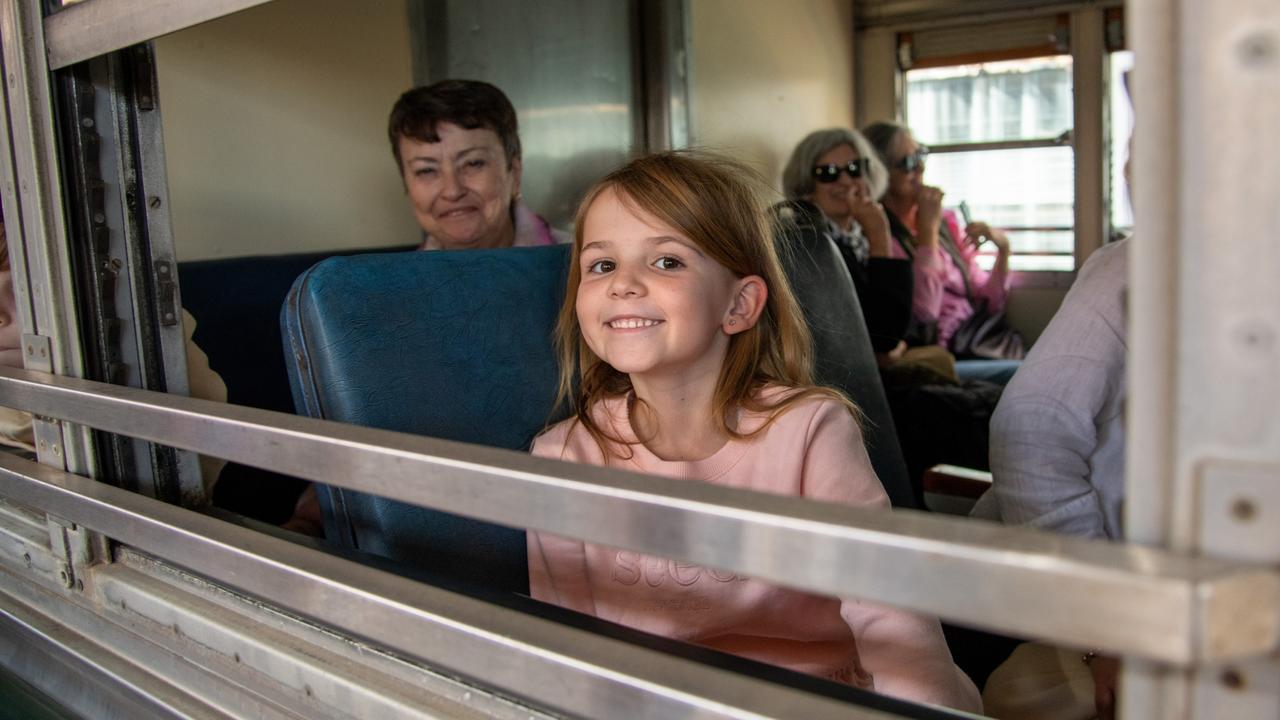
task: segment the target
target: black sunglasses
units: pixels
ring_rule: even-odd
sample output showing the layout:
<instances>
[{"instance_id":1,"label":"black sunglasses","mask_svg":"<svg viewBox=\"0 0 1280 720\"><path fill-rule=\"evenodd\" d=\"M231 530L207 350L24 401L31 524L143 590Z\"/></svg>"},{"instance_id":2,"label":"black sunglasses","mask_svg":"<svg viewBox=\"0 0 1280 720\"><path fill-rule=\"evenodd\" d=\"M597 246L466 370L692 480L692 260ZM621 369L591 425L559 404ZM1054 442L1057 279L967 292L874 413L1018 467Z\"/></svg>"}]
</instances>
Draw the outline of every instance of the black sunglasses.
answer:
<instances>
[{"instance_id":1,"label":"black sunglasses","mask_svg":"<svg viewBox=\"0 0 1280 720\"><path fill-rule=\"evenodd\" d=\"M924 146L919 146L916 151L902 158L891 167L909 173L923 168L929 154L928 148Z\"/></svg>"},{"instance_id":2,"label":"black sunglasses","mask_svg":"<svg viewBox=\"0 0 1280 720\"><path fill-rule=\"evenodd\" d=\"M818 165L813 168L813 176L820 183L832 183L838 180L839 176L842 171L852 178L860 178L869 171L869 161L865 158L857 158L842 166L834 163L823 165Z\"/></svg>"}]
</instances>

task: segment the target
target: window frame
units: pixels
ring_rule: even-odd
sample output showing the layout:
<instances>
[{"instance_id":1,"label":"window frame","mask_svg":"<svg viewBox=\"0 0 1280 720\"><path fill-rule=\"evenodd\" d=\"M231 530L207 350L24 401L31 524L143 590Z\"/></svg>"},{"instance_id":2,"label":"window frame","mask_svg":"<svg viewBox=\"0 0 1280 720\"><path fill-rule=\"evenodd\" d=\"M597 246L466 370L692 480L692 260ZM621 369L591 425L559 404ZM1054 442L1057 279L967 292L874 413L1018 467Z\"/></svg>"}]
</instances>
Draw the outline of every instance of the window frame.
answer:
<instances>
[{"instance_id":1,"label":"window frame","mask_svg":"<svg viewBox=\"0 0 1280 720\"><path fill-rule=\"evenodd\" d=\"M906 122L906 72L910 69L1012 59L1013 55L1021 57L1040 57L1056 54L1071 55L1072 61L1073 128L1064 136L1009 141L930 145L933 154L964 151L1053 147L1068 143L1072 146L1075 165L1073 200L1074 210L1074 261L1072 271L1040 270L1017 270L1010 273L1012 283L1019 287L1065 288L1069 286L1077 271L1092 252L1107 242L1110 234L1110 205L1111 195L1109 166L1108 61L1116 42L1123 42L1122 16L1117 15L1115 6L1101 5L1041 14L1059 17L1056 44L1027 49L1019 54L1006 49L983 54L979 46L983 41L983 35L975 35L975 51L961 53L949 58L932 58L914 64L899 42L894 44L898 62L894 63L894 106L897 118ZM910 42L913 30L961 27L974 24L974 17L908 27L874 28L871 33L889 32ZM989 29L1001 25L988 23L983 26Z\"/></svg>"}]
</instances>

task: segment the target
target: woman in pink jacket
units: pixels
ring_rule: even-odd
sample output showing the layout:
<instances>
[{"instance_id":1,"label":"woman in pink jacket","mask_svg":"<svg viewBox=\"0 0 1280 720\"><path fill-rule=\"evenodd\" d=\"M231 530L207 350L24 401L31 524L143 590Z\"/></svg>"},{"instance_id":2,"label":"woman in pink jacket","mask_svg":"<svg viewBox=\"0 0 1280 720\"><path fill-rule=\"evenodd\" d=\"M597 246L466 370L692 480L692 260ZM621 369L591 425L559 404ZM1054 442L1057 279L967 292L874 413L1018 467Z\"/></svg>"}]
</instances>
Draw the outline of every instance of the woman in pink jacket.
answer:
<instances>
[{"instance_id":1,"label":"woman in pink jacket","mask_svg":"<svg viewBox=\"0 0 1280 720\"><path fill-rule=\"evenodd\" d=\"M982 222L971 222L961 230L952 212L942 210L943 190L922 182L928 150L916 141L909 129L893 123L881 122L868 126L863 132L889 168L889 183L882 201L895 239L892 254L912 260L914 275L913 316L929 341L934 341L954 352L958 350L953 341L957 330L973 316L978 305L984 304L989 313L1003 313L1008 296L1010 244L1005 233ZM980 244L989 240L997 249L996 262L989 272L980 268L976 261Z\"/></svg>"}]
</instances>

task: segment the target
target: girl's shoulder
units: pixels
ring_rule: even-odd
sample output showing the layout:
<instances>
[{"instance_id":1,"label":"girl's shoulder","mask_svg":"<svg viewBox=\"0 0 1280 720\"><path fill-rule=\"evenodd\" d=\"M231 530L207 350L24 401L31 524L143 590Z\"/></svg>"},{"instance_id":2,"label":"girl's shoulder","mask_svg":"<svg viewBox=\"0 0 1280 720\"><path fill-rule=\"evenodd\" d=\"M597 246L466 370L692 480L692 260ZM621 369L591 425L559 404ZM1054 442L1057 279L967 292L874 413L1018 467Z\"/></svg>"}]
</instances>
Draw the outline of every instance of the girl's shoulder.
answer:
<instances>
[{"instance_id":1,"label":"girl's shoulder","mask_svg":"<svg viewBox=\"0 0 1280 720\"><path fill-rule=\"evenodd\" d=\"M579 417L573 416L551 426L535 437L531 451L533 455L583 462L601 462L603 457L598 444ZM597 427L615 435L629 435L627 428L626 397L604 398L590 408L591 416Z\"/></svg>"},{"instance_id":2,"label":"girl's shoulder","mask_svg":"<svg viewBox=\"0 0 1280 720\"><path fill-rule=\"evenodd\" d=\"M742 430L749 433L768 423L790 427L802 426L809 427L828 422L849 423L856 428L858 424L853 409L836 391L816 386L799 387L768 383L753 396L758 409L746 409L742 419Z\"/></svg>"}]
</instances>

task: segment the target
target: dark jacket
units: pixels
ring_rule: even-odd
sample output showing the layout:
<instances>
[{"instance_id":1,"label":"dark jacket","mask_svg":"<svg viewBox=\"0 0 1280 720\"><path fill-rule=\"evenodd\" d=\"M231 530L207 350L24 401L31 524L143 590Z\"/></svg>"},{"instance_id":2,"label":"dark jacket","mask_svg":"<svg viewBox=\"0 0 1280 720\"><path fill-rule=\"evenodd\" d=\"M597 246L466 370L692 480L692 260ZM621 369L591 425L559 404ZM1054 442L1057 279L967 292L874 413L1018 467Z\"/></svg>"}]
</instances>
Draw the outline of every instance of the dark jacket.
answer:
<instances>
[{"instance_id":1,"label":"dark jacket","mask_svg":"<svg viewBox=\"0 0 1280 720\"><path fill-rule=\"evenodd\" d=\"M907 335L912 315L913 274L910 261L905 259L869 257L865 263L859 261L852 248L832 238L852 278L864 315L874 351L882 353L892 351ZM826 220L821 210L810 202L798 200L781 203L775 209L783 224L783 232L794 232L828 235Z\"/></svg>"}]
</instances>

